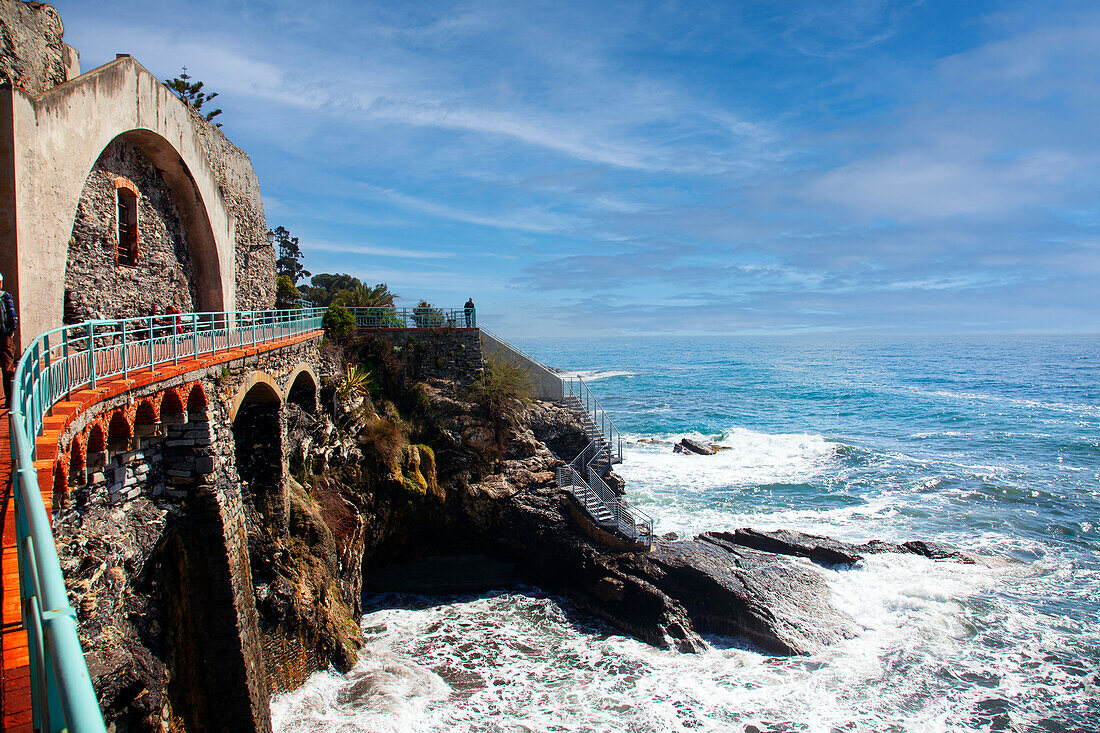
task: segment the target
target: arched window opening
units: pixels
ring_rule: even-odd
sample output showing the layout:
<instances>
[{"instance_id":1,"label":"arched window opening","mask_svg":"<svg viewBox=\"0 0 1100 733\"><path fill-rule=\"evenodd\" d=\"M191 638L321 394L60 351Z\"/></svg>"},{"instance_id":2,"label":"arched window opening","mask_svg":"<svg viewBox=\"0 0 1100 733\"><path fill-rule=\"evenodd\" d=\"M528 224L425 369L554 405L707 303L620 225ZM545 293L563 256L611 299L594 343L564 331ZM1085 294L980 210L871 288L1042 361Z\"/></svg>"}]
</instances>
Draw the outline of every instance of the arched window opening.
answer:
<instances>
[{"instance_id":1,"label":"arched window opening","mask_svg":"<svg viewBox=\"0 0 1100 733\"><path fill-rule=\"evenodd\" d=\"M121 411L113 413L109 423L107 439L107 447L112 453L122 452L130 450L132 437L132 433L130 425L126 418Z\"/></svg>"},{"instance_id":2,"label":"arched window opening","mask_svg":"<svg viewBox=\"0 0 1100 733\"><path fill-rule=\"evenodd\" d=\"M139 231L138 208L139 194L132 184L121 178L116 180L117 208L117 235L116 264L120 266L136 266L139 256Z\"/></svg>"}]
</instances>

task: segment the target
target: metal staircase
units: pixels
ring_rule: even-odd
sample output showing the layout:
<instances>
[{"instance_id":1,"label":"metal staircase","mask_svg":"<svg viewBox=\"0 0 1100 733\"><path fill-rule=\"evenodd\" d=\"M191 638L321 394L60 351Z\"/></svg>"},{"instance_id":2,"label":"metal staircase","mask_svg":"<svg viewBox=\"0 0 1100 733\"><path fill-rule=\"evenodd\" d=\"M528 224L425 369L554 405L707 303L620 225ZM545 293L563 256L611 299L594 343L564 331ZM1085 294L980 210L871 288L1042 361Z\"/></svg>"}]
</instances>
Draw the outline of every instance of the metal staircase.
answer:
<instances>
[{"instance_id":1,"label":"metal staircase","mask_svg":"<svg viewBox=\"0 0 1100 733\"><path fill-rule=\"evenodd\" d=\"M573 410L582 422L589 444L569 464L558 468L557 475L559 488L570 493L591 520L599 527L629 541L648 546L652 545L653 523L649 516L630 506L608 486L604 478L614 465L622 462L622 438L617 428L581 377L567 377L562 380L563 405Z\"/></svg>"}]
</instances>

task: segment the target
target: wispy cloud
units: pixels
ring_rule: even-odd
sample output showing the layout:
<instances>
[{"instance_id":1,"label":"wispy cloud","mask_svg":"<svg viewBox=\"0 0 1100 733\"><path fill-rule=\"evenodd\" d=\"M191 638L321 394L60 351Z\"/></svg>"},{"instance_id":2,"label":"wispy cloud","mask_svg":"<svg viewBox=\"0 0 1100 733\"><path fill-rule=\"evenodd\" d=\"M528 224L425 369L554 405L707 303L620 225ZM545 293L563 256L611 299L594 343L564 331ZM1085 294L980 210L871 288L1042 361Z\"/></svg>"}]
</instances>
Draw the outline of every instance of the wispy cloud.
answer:
<instances>
[{"instance_id":1,"label":"wispy cloud","mask_svg":"<svg viewBox=\"0 0 1100 733\"><path fill-rule=\"evenodd\" d=\"M673 3L471 0L446 3L216 3L211 0L119 1L107 17L98 3L58 0L69 42L81 48L86 67L128 50L159 76L171 76L184 64L220 96L226 132L252 155L273 219L299 234L312 271L348 271L399 284L403 295L458 302L482 292L478 305L526 331L568 331L578 322L629 333L658 328L740 333L881 330L1035 329L1056 319L1100 331L1100 212L1094 196L1100 177L1100 85L1096 78L1100 13L1069 0L1001 7L933 0L830 0Z\"/></svg>"},{"instance_id":2,"label":"wispy cloud","mask_svg":"<svg viewBox=\"0 0 1100 733\"><path fill-rule=\"evenodd\" d=\"M452 252L436 251L394 247L378 246L326 241L310 238L306 242L305 250L354 254L368 256L411 259L449 259L456 255Z\"/></svg>"}]
</instances>

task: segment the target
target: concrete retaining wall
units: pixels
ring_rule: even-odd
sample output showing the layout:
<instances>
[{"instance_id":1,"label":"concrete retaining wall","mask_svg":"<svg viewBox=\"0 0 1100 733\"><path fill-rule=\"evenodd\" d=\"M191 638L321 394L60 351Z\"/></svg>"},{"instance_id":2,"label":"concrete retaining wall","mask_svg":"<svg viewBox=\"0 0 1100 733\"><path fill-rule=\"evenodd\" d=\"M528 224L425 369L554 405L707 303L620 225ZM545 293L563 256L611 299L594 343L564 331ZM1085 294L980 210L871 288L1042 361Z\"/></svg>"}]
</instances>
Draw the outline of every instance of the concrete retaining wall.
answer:
<instances>
[{"instance_id":1,"label":"concrete retaining wall","mask_svg":"<svg viewBox=\"0 0 1100 733\"><path fill-rule=\"evenodd\" d=\"M494 335L482 329L480 333L482 352L486 358L495 358L517 364L525 370L530 378L532 385L531 398L555 402L563 400L563 392L561 375Z\"/></svg>"}]
</instances>

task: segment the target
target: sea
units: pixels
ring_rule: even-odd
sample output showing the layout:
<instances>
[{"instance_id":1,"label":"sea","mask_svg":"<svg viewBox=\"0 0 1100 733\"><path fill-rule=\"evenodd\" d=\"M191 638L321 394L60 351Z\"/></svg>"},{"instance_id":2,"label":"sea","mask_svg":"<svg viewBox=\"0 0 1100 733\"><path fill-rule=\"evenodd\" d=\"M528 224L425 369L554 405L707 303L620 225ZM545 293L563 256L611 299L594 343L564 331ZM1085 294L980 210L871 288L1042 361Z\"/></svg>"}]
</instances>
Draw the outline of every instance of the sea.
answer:
<instances>
[{"instance_id":1,"label":"sea","mask_svg":"<svg viewBox=\"0 0 1100 733\"><path fill-rule=\"evenodd\" d=\"M705 530L786 528L860 542L872 539L942 541L990 559L971 565L897 554L870 555L851 569L821 568L835 605L857 621L857 636L806 657L773 657L738 639L711 638L708 651L693 655L655 649L576 612L566 600L533 588L507 589L471 597L368 597L361 662L347 674L318 671L300 689L272 700L275 731L508 731L758 731L822 733L857 731L1099 731L1100 716L1100 337L685 337L678 338L518 339L513 343L544 362L583 376L623 434L625 461L616 469L628 480L628 500L654 518L657 532L689 537ZM729 447L712 456L673 453L673 444L684 436Z\"/></svg>"}]
</instances>

